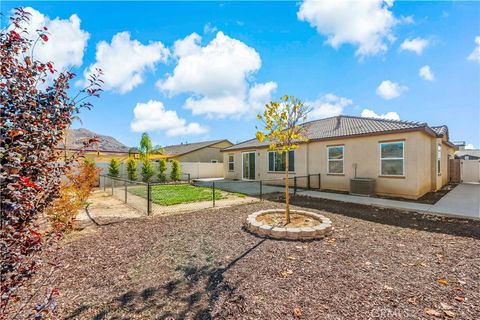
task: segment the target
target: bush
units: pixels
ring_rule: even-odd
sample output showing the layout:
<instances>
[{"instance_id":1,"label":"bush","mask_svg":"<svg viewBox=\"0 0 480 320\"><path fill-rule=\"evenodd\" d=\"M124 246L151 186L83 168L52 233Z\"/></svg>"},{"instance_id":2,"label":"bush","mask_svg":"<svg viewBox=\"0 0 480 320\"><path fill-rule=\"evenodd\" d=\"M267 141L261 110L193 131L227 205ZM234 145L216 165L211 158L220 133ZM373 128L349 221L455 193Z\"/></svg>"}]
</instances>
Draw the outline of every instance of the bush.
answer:
<instances>
[{"instance_id":1,"label":"bush","mask_svg":"<svg viewBox=\"0 0 480 320\"><path fill-rule=\"evenodd\" d=\"M166 176L165 172L167 168L167 164L165 159L161 159L159 163L159 169L158 178L160 182L165 182L166 180Z\"/></svg>"},{"instance_id":2,"label":"bush","mask_svg":"<svg viewBox=\"0 0 480 320\"><path fill-rule=\"evenodd\" d=\"M86 159L83 161L79 161L75 170L67 174L67 179L61 182L60 191L60 197L55 200L51 206L47 208L46 213L48 219L53 229L57 231L67 232L72 230L74 221L80 209L85 205L87 200L98 181L98 175L101 170L97 168L93 159Z\"/></svg>"},{"instance_id":3,"label":"bush","mask_svg":"<svg viewBox=\"0 0 480 320\"><path fill-rule=\"evenodd\" d=\"M68 71L61 72L54 69L54 62L40 61L34 58L34 44L42 45L48 41L48 33L45 28L39 28L35 31L26 33L31 14L21 8L16 8L10 19L10 26L0 29L0 64L1 68L0 93L0 180L1 200L0 204L1 220L1 247L2 254L0 280L0 317L2 317L10 301L17 300L19 289L32 277L41 261L41 251L53 240L60 238L61 234L41 234L36 222L38 218L61 194L62 177L70 171L74 160L69 156L62 157L56 148L62 141L66 131L83 108L91 109L92 104L85 99L94 96L98 97L101 90L100 69L88 77L89 85L72 98L68 95L71 91L70 83L76 75ZM44 302L33 311L35 318L48 317L49 310L55 305L53 301L54 289ZM94 138L86 142L85 146L99 140ZM26 298L24 308L30 307Z\"/></svg>"},{"instance_id":4,"label":"bush","mask_svg":"<svg viewBox=\"0 0 480 320\"><path fill-rule=\"evenodd\" d=\"M136 160L132 157L129 157L127 161L127 167L126 167L128 178L129 180L136 181L137 179L137 164Z\"/></svg>"},{"instance_id":5,"label":"bush","mask_svg":"<svg viewBox=\"0 0 480 320\"><path fill-rule=\"evenodd\" d=\"M118 177L120 172L120 161L115 158L112 158L110 161L108 168L108 175L112 177Z\"/></svg>"},{"instance_id":6,"label":"bush","mask_svg":"<svg viewBox=\"0 0 480 320\"><path fill-rule=\"evenodd\" d=\"M180 180L181 176L181 169L178 161L177 160L173 160L172 163L172 167L170 175L171 180L176 181Z\"/></svg>"},{"instance_id":7,"label":"bush","mask_svg":"<svg viewBox=\"0 0 480 320\"><path fill-rule=\"evenodd\" d=\"M144 158L143 160L142 158L142 166L141 170L142 180L144 182L149 182L154 175L154 169L152 163L148 158Z\"/></svg>"}]
</instances>

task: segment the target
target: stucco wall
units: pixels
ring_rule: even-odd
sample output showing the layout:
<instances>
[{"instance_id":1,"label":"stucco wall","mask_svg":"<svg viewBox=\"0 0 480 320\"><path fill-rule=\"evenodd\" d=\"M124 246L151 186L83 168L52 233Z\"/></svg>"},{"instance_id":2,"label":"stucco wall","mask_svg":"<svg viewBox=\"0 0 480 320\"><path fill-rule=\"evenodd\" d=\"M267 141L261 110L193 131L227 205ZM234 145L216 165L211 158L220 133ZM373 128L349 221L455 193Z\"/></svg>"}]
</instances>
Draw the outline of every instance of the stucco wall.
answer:
<instances>
[{"instance_id":1,"label":"stucco wall","mask_svg":"<svg viewBox=\"0 0 480 320\"><path fill-rule=\"evenodd\" d=\"M418 131L384 135L369 136L314 142L300 145L295 151L295 171L292 175L300 176L308 174L321 174L321 188L348 191L351 178L355 176L354 164L357 164L357 177L368 177L375 178L377 185L376 192L381 195L395 196L409 198L417 198L428 192L439 188L448 182L448 161L449 147L442 143L442 150L441 175L437 175L436 168L436 151L437 139L423 132ZM230 152L224 152L224 163L225 177L231 179L242 179L242 152L255 151L256 157L256 179L282 178L284 173L268 173L268 157L266 149L253 149ZM380 142L393 141L404 140L405 170L403 177L385 177L380 175ZM334 175L327 173L327 146L344 145L344 174ZM228 171L228 154L234 154L235 168L233 172Z\"/></svg>"},{"instance_id":2,"label":"stucco wall","mask_svg":"<svg viewBox=\"0 0 480 320\"><path fill-rule=\"evenodd\" d=\"M224 141L214 145L180 156L174 158L181 162L211 162L211 160L217 160L220 164L223 160L223 156L220 150L227 147L231 146L232 144L226 141Z\"/></svg>"}]
</instances>

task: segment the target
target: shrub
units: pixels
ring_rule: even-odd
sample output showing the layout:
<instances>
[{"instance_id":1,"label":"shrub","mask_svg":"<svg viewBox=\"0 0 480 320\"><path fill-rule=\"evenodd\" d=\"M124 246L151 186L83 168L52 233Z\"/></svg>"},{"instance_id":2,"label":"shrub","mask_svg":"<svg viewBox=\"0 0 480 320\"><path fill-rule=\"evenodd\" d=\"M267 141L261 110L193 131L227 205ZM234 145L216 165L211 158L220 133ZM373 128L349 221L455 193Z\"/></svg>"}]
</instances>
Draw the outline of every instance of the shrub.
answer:
<instances>
[{"instance_id":1,"label":"shrub","mask_svg":"<svg viewBox=\"0 0 480 320\"><path fill-rule=\"evenodd\" d=\"M115 158L112 158L110 161L108 168L108 175L112 177L118 177L120 172L120 161Z\"/></svg>"},{"instance_id":2,"label":"shrub","mask_svg":"<svg viewBox=\"0 0 480 320\"><path fill-rule=\"evenodd\" d=\"M141 169L142 181L147 182L149 182L154 175L154 169L152 163L148 158L144 158L143 160L142 158L142 167Z\"/></svg>"},{"instance_id":3,"label":"shrub","mask_svg":"<svg viewBox=\"0 0 480 320\"><path fill-rule=\"evenodd\" d=\"M178 161L177 160L173 160L172 163L172 168L170 174L170 176L171 180L176 181L180 180L181 174L181 169Z\"/></svg>"},{"instance_id":4,"label":"shrub","mask_svg":"<svg viewBox=\"0 0 480 320\"><path fill-rule=\"evenodd\" d=\"M93 159L86 159L82 161L78 161L76 169L68 173L62 182L60 188L60 196L55 200L51 206L46 209L46 215L53 229L57 231L67 232L73 230L74 221L79 211L85 204L92 191L97 183L100 170L96 167Z\"/></svg>"},{"instance_id":5,"label":"shrub","mask_svg":"<svg viewBox=\"0 0 480 320\"><path fill-rule=\"evenodd\" d=\"M159 162L159 167L158 178L160 182L165 182L166 180L166 176L165 172L167 168L167 164L165 159L161 159Z\"/></svg>"},{"instance_id":6,"label":"shrub","mask_svg":"<svg viewBox=\"0 0 480 320\"><path fill-rule=\"evenodd\" d=\"M137 179L137 162L133 157L129 157L127 161L127 167L126 167L128 178L129 180L136 181Z\"/></svg>"},{"instance_id":7,"label":"shrub","mask_svg":"<svg viewBox=\"0 0 480 320\"><path fill-rule=\"evenodd\" d=\"M27 39L27 28L31 14L20 8L16 8L10 19L10 26L0 30L0 64L1 68L0 95L0 182L1 198L0 207L2 228L1 232L0 315L1 319L9 302L17 299L17 292L34 273L41 261L39 252L46 247L51 240L58 239L62 234L41 234L36 223L38 216L59 197L62 178L68 173L73 163L73 159L67 155L59 162L60 154L55 148L61 143L66 130L84 107L88 109L93 106L86 99L93 96L99 96L101 81L99 77L101 70L89 77L89 85L81 91L73 98L69 97L70 83L76 75L68 71L62 72L55 71L53 62L34 60L34 49L36 42L39 46L48 41L47 28L41 28L29 35L37 38L32 40ZM53 296L57 290L51 289L44 302L33 311L33 317L38 318L48 317L49 310L54 306ZM24 308L30 307L27 299L24 304ZM87 145L99 139L89 139Z\"/></svg>"}]
</instances>

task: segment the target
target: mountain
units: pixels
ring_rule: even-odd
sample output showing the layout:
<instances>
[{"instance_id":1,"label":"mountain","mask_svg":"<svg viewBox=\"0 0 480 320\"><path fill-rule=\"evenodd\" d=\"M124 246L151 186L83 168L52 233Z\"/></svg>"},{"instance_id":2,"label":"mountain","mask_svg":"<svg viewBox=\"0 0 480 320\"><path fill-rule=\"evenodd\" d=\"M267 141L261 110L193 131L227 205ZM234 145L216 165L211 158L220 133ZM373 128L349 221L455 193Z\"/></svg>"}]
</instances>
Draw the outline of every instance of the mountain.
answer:
<instances>
[{"instance_id":1,"label":"mountain","mask_svg":"<svg viewBox=\"0 0 480 320\"><path fill-rule=\"evenodd\" d=\"M83 142L91 138L96 137L99 139L98 146L98 151L103 151L128 152L130 148L120 142L111 136L101 135L84 128L77 129L70 129L67 134L67 145L68 149L79 149L83 147ZM97 150L97 145L96 143L86 148L89 150ZM63 143L59 144L59 148L63 148Z\"/></svg>"}]
</instances>

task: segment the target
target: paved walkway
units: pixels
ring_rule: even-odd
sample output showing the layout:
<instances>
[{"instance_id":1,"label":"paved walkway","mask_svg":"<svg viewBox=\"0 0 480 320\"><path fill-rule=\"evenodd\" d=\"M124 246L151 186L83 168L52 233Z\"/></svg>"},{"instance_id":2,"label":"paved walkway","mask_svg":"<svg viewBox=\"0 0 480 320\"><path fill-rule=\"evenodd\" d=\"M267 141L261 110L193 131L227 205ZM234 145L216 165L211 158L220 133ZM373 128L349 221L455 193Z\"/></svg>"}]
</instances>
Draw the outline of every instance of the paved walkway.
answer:
<instances>
[{"instance_id":1,"label":"paved walkway","mask_svg":"<svg viewBox=\"0 0 480 320\"><path fill-rule=\"evenodd\" d=\"M304 191L298 192L298 194L312 197L360 204L394 208L407 210L428 212L429 213L455 217L480 219L480 184L461 184L456 187L435 204L433 205L413 202L392 200L333 193L313 191Z\"/></svg>"}]
</instances>

